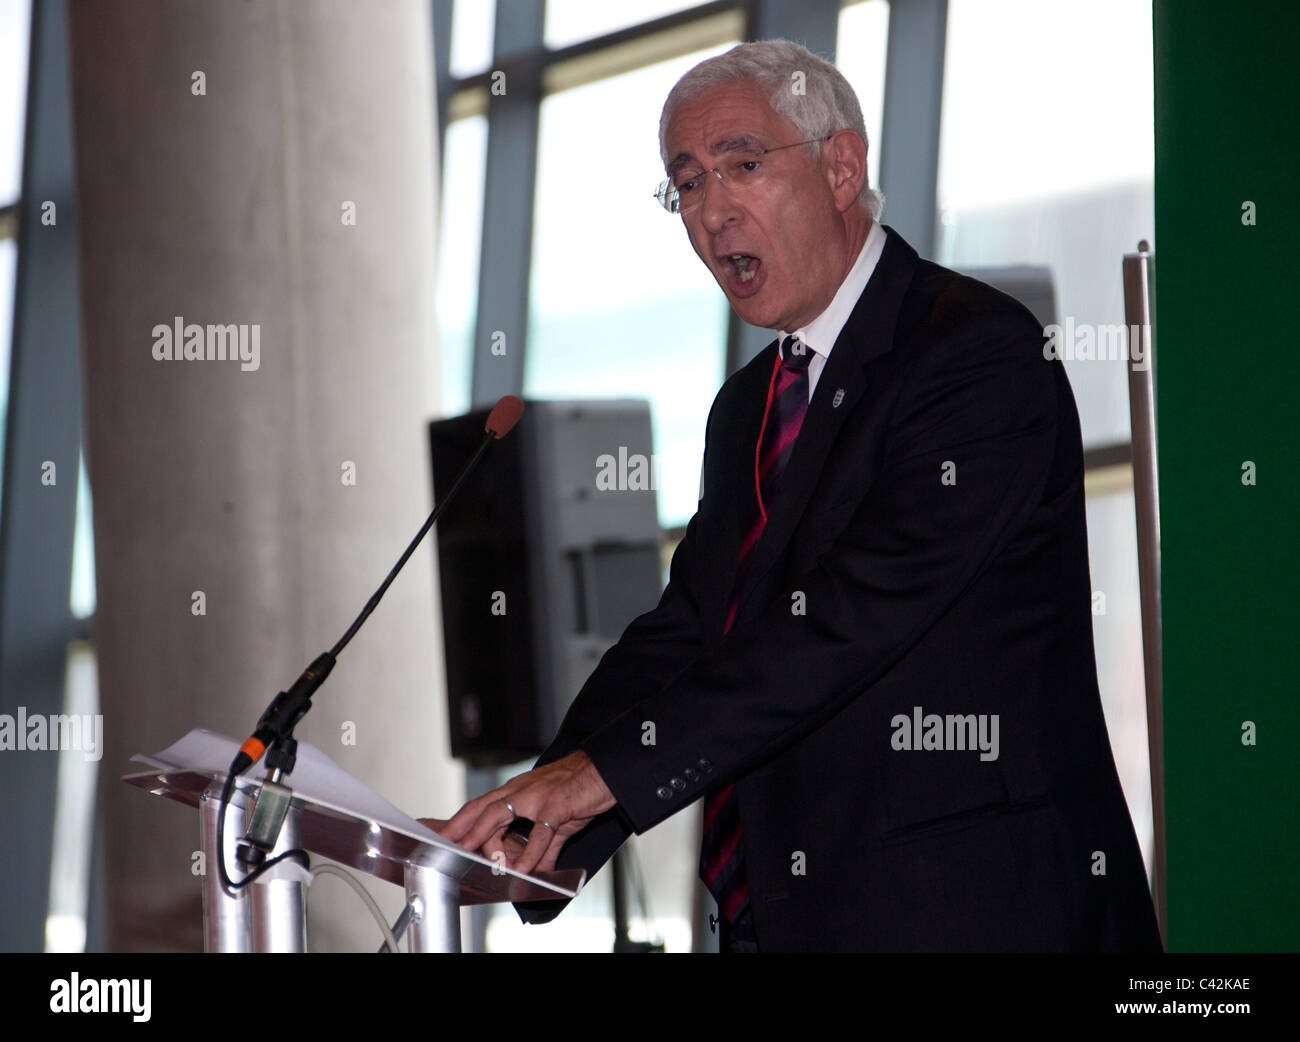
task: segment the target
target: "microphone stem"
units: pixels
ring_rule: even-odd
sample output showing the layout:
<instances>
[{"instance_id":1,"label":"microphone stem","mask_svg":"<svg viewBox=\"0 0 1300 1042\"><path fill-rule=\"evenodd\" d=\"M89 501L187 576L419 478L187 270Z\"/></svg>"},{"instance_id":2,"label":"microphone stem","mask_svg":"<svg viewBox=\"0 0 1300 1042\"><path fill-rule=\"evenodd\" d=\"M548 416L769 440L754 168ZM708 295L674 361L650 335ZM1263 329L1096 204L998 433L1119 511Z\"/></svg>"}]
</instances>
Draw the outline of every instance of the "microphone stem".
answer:
<instances>
[{"instance_id":1,"label":"microphone stem","mask_svg":"<svg viewBox=\"0 0 1300 1042\"><path fill-rule=\"evenodd\" d=\"M293 728L311 706L311 698L332 670L338 654L344 649L377 606L387 590L448 503L453 499L492 442L510 430L518 420L523 404L508 396L499 402L490 415L483 439L448 491L444 494L420 529L355 620L331 650L317 657L290 688L277 696L263 715L253 736L244 743L231 766L231 777L242 773L268 751L268 763L280 777L293 770L296 757L296 743L292 738ZM502 408L511 401L515 403L516 409Z\"/></svg>"},{"instance_id":2,"label":"microphone stem","mask_svg":"<svg viewBox=\"0 0 1300 1042\"><path fill-rule=\"evenodd\" d=\"M419 531L349 628L329 652L331 658L336 657L350 641L375 608L397 575L438 518L445 504L451 501L497 435L487 432L475 452L450 489L443 495Z\"/></svg>"}]
</instances>

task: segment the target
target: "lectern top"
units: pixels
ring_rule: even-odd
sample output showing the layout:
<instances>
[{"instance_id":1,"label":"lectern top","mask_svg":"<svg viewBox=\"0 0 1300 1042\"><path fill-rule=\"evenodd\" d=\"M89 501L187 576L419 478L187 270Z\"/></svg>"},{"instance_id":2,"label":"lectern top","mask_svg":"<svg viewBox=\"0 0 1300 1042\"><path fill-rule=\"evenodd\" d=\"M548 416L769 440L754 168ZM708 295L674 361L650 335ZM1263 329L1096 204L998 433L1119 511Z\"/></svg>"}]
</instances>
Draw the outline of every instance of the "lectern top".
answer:
<instances>
[{"instance_id":1,"label":"lectern top","mask_svg":"<svg viewBox=\"0 0 1300 1042\"><path fill-rule=\"evenodd\" d=\"M523 875L441 837L378 795L309 743L300 740L296 769L285 781L294 791L293 805L299 810L302 849L401 886L406 864L425 865L459 882L461 904L472 904L573 898L586 878L581 869ZM159 754L131 758L148 766L148 770L123 776L124 782L196 808L203 799L219 800L229 764L239 747L234 739L198 728ZM251 805L267 773L260 764L238 780L234 799Z\"/></svg>"}]
</instances>

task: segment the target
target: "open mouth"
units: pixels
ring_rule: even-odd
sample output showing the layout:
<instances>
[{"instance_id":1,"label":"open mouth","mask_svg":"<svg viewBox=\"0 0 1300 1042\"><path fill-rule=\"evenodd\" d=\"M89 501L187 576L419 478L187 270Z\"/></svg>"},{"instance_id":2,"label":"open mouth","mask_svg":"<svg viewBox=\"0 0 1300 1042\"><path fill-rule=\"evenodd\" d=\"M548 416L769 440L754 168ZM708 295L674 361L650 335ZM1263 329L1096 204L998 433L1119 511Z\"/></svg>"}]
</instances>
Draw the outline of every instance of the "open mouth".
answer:
<instances>
[{"instance_id":1,"label":"open mouth","mask_svg":"<svg viewBox=\"0 0 1300 1042\"><path fill-rule=\"evenodd\" d=\"M726 256L726 262L732 275L738 282L746 283L752 280L757 273L761 261L749 254L738 253Z\"/></svg>"},{"instance_id":2,"label":"open mouth","mask_svg":"<svg viewBox=\"0 0 1300 1042\"><path fill-rule=\"evenodd\" d=\"M727 286L734 295L744 297L749 296L758 291L763 281L763 262L753 255L739 252L720 256L720 260L725 274Z\"/></svg>"}]
</instances>

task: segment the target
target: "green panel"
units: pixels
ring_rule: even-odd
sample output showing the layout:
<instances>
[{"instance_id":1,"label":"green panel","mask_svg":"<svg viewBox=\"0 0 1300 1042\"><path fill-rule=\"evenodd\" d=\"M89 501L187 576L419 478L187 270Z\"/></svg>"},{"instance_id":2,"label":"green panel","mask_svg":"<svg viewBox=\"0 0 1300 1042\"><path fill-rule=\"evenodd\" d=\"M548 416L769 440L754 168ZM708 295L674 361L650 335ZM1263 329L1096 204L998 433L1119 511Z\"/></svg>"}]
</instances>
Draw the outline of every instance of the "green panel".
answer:
<instances>
[{"instance_id":1,"label":"green panel","mask_svg":"<svg viewBox=\"0 0 1300 1042\"><path fill-rule=\"evenodd\" d=\"M1296 539L1300 509L1297 315L1300 311L1300 148L1297 143L1300 96L1300 9L1293 3L1157 0L1154 6L1156 151L1157 388L1162 551L1169 951L1280 951L1300 950L1300 730ZM1245 201L1256 203L1256 225L1242 223ZM1246 720L1256 726L1256 745L1242 743ZM1256 485L1243 484L1244 462L1256 466Z\"/></svg>"}]
</instances>

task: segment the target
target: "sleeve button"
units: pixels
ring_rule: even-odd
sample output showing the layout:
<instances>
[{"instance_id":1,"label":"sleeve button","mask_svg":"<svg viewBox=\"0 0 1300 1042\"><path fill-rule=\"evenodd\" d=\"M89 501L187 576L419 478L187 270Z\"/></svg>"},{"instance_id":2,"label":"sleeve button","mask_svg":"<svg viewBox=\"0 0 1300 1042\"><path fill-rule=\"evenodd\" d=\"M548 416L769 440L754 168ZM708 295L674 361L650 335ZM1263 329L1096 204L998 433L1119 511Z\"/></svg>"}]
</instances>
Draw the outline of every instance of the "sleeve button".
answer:
<instances>
[{"instance_id":1,"label":"sleeve button","mask_svg":"<svg viewBox=\"0 0 1300 1042\"><path fill-rule=\"evenodd\" d=\"M656 795L661 799L667 799L671 797L673 791L667 786L660 786L656 791Z\"/></svg>"},{"instance_id":2,"label":"sleeve button","mask_svg":"<svg viewBox=\"0 0 1300 1042\"><path fill-rule=\"evenodd\" d=\"M670 781L672 788L678 791L684 790L686 786L685 781L680 777L673 776Z\"/></svg>"}]
</instances>

